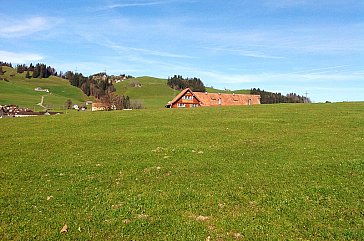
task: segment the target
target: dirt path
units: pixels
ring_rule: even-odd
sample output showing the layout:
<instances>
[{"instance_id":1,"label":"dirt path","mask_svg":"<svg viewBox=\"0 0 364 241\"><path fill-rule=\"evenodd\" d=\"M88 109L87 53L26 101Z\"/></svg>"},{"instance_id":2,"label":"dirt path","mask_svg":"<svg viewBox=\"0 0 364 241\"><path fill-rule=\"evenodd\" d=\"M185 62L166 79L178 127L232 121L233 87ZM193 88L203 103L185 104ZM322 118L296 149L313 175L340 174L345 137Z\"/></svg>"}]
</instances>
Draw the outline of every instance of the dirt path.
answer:
<instances>
[{"instance_id":1,"label":"dirt path","mask_svg":"<svg viewBox=\"0 0 364 241\"><path fill-rule=\"evenodd\" d=\"M44 108L44 109L48 109L43 105L44 101L44 96L41 97L41 102L36 105L38 105Z\"/></svg>"}]
</instances>

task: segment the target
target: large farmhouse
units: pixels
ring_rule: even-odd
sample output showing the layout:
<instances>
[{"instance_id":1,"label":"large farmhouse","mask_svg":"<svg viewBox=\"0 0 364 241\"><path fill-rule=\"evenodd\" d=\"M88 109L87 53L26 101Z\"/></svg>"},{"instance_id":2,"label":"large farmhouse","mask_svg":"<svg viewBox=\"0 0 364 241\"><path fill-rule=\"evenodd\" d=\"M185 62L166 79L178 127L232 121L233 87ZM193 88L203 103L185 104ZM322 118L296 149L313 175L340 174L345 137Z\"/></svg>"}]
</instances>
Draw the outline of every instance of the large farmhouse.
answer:
<instances>
[{"instance_id":1,"label":"large farmhouse","mask_svg":"<svg viewBox=\"0 0 364 241\"><path fill-rule=\"evenodd\" d=\"M255 105L260 104L260 95L238 94L211 93L203 92L193 92L191 89L187 88L180 93L171 101L169 101L166 105L167 108L190 108L204 106L223 106L244 105Z\"/></svg>"}]
</instances>

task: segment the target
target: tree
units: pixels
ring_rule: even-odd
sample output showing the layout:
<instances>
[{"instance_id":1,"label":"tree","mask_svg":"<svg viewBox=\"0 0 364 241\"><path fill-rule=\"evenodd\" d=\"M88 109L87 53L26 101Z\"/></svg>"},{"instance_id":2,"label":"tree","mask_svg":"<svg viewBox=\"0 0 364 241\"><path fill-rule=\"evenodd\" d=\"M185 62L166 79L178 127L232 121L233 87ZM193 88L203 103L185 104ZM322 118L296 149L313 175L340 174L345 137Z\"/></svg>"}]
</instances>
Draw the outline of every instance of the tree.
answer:
<instances>
[{"instance_id":1,"label":"tree","mask_svg":"<svg viewBox=\"0 0 364 241\"><path fill-rule=\"evenodd\" d=\"M44 64L40 64L39 78L47 78L46 72L46 68Z\"/></svg>"},{"instance_id":2,"label":"tree","mask_svg":"<svg viewBox=\"0 0 364 241\"><path fill-rule=\"evenodd\" d=\"M29 71L34 71L34 67L32 63L31 62L28 68Z\"/></svg>"},{"instance_id":3,"label":"tree","mask_svg":"<svg viewBox=\"0 0 364 241\"><path fill-rule=\"evenodd\" d=\"M123 109L130 109L130 100L129 96L127 96L124 98L123 105Z\"/></svg>"},{"instance_id":4,"label":"tree","mask_svg":"<svg viewBox=\"0 0 364 241\"><path fill-rule=\"evenodd\" d=\"M25 76L25 78L30 79L31 77L28 69Z\"/></svg>"},{"instance_id":5,"label":"tree","mask_svg":"<svg viewBox=\"0 0 364 241\"><path fill-rule=\"evenodd\" d=\"M72 101L73 100L70 99L66 100L65 105L66 108L69 109L72 107Z\"/></svg>"},{"instance_id":6,"label":"tree","mask_svg":"<svg viewBox=\"0 0 364 241\"><path fill-rule=\"evenodd\" d=\"M34 78L38 78L40 73L39 74L40 70L40 67L38 63L34 68L32 77Z\"/></svg>"},{"instance_id":7,"label":"tree","mask_svg":"<svg viewBox=\"0 0 364 241\"><path fill-rule=\"evenodd\" d=\"M16 67L17 73L23 73L26 68L26 66L24 65L17 65L17 69Z\"/></svg>"}]
</instances>

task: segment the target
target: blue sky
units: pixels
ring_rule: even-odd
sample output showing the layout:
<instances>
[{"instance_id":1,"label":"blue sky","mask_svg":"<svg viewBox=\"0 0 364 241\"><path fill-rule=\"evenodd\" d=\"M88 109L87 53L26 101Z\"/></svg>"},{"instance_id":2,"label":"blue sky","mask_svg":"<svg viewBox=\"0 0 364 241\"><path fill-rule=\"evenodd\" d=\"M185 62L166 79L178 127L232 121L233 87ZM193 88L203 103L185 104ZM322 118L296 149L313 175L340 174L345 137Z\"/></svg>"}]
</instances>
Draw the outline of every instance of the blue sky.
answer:
<instances>
[{"instance_id":1,"label":"blue sky","mask_svg":"<svg viewBox=\"0 0 364 241\"><path fill-rule=\"evenodd\" d=\"M86 75L106 70L108 74L129 74L135 76L152 76L166 78L177 73L186 77L200 77L207 86L232 89L249 89L254 87L285 94L292 92L302 95L307 91L310 98L315 102L326 101L364 101L364 0L233 0L228 1L214 0L209 1L185 0L84 0L77 1L63 0L42 1L0 0L0 60L15 63L41 62L63 71L76 69Z\"/></svg>"}]
</instances>

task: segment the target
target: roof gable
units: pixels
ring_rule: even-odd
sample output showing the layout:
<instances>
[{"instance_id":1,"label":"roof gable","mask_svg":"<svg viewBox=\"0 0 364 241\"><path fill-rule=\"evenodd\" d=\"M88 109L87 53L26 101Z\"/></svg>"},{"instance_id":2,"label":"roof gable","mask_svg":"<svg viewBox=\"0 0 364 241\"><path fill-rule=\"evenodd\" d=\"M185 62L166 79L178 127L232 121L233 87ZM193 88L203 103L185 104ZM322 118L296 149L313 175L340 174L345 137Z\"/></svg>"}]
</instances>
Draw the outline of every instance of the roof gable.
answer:
<instances>
[{"instance_id":1,"label":"roof gable","mask_svg":"<svg viewBox=\"0 0 364 241\"><path fill-rule=\"evenodd\" d=\"M189 92L190 93L200 102L201 102L201 101L190 88L187 88L183 90L171 101L167 103L169 104L166 105L173 105L175 103L185 95Z\"/></svg>"}]
</instances>

